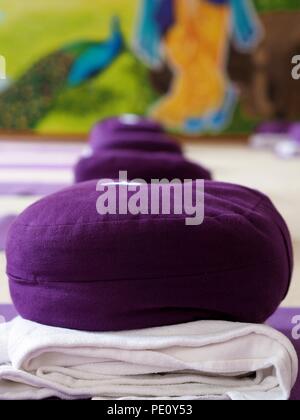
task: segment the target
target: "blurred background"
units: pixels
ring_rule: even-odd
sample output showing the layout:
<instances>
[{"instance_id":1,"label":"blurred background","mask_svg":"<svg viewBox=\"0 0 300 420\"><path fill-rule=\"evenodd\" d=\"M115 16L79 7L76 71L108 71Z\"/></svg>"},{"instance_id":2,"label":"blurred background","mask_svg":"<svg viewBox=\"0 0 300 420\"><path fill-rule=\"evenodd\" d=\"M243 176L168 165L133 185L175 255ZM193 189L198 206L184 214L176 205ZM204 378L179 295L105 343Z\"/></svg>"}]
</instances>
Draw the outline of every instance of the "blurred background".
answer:
<instances>
[{"instance_id":1,"label":"blurred background","mask_svg":"<svg viewBox=\"0 0 300 420\"><path fill-rule=\"evenodd\" d=\"M197 134L207 132L246 134L255 128L259 121L276 118L297 119L300 115L298 103L300 84L291 78L291 58L300 52L300 5L295 0L208 0L194 12L195 30L188 33L183 30L188 23L185 10L179 10L178 3L189 4L190 0L186 2L165 0L160 7L155 9L143 0L65 0L27 0L2 0L0 6L0 54L7 59L7 79L0 84L0 130L21 131L33 130L39 133L86 133L95 122L102 118L123 113L148 114L162 97L175 90L174 69L186 69L185 94L194 96L194 104L187 110L180 110L175 97L168 110L156 108L157 117L177 130ZM220 112L213 124L206 121L211 115ZM81 62L80 70L76 73L73 66ZM240 7L245 1L247 14ZM232 4L238 4L231 14ZM178 93L178 100L184 95Z\"/></svg>"},{"instance_id":2,"label":"blurred background","mask_svg":"<svg viewBox=\"0 0 300 420\"><path fill-rule=\"evenodd\" d=\"M285 304L299 307L300 297L300 87L296 68L300 51L300 2L295 0L70 0L1 0L0 5L0 54L6 61L5 76L0 79L0 303L10 302L5 271L5 239L8 227L16 215L40 197L73 182L73 166L85 149L91 127L100 119L126 113L149 116L162 123L183 146L188 157L212 169L215 179L246 185L260 190L271 197L288 222L295 245L295 281Z\"/></svg>"}]
</instances>

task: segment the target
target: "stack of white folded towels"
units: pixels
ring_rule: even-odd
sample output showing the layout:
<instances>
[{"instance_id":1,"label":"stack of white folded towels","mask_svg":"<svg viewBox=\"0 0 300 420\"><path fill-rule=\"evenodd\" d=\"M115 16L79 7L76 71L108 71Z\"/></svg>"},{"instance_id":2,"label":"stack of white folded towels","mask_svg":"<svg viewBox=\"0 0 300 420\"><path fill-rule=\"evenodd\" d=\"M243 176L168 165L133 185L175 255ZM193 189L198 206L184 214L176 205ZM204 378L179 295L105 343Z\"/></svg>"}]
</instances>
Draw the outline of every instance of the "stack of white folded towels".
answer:
<instances>
[{"instance_id":1,"label":"stack of white folded towels","mask_svg":"<svg viewBox=\"0 0 300 420\"><path fill-rule=\"evenodd\" d=\"M89 333L56 328L41 325L19 318L0 326L0 399L43 399L51 397L66 399L141 399L216 400L220 399L243 400L287 400L296 381L298 370L298 359L293 346L285 336L267 326L233 323L221 321L202 321L180 325L117 333Z\"/></svg>"}]
</instances>

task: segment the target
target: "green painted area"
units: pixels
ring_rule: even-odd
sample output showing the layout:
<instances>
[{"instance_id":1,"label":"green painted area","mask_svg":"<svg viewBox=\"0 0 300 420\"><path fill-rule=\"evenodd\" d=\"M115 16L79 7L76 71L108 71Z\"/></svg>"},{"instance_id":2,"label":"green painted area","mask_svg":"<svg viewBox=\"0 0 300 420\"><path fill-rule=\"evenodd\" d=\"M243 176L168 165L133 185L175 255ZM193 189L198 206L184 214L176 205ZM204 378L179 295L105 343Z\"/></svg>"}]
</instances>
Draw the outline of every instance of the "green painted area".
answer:
<instances>
[{"instance_id":1,"label":"green painted area","mask_svg":"<svg viewBox=\"0 0 300 420\"><path fill-rule=\"evenodd\" d=\"M124 113L133 113L143 115L150 104L154 102L157 98L150 86L148 82L148 72L144 65L140 62L129 52L125 52L109 69L100 76L95 79L76 88L71 88L63 90L57 100L54 108L42 122L39 126L39 131L44 132L57 132L61 131L61 127L67 127L66 132L83 132L88 131L93 124L101 118Z\"/></svg>"},{"instance_id":2,"label":"green painted area","mask_svg":"<svg viewBox=\"0 0 300 420\"><path fill-rule=\"evenodd\" d=\"M33 62L71 42L83 40L99 40L104 39L108 36L110 19L114 15L120 16L123 31L128 39L131 35L138 3L139 0L11 0L0 0L0 9L3 15L0 25L0 52L6 57L9 75L14 78L19 76L31 66Z\"/></svg>"},{"instance_id":3,"label":"green painted area","mask_svg":"<svg viewBox=\"0 0 300 420\"><path fill-rule=\"evenodd\" d=\"M38 0L1 0L0 7L2 17L0 24L0 53L6 57L7 65L7 74L12 81L18 80L34 63L51 53L70 43L83 40L94 41L104 40L108 37L111 18L115 15L120 17L123 32L129 46L132 35L139 0ZM127 112L144 113L148 105L156 98L148 83L148 72L144 65L137 60L129 50L121 55L109 70L78 88L72 89L65 88L61 92L52 109L36 128L40 132L84 132L88 130L92 123L105 116Z\"/></svg>"},{"instance_id":4,"label":"green painted area","mask_svg":"<svg viewBox=\"0 0 300 420\"><path fill-rule=\"evenodd\" d=\"M260 12L272 11L289 10L300 10L300 3L296 0L254 0L255 4L257 8Z\"/></svg>"}]
</instances>

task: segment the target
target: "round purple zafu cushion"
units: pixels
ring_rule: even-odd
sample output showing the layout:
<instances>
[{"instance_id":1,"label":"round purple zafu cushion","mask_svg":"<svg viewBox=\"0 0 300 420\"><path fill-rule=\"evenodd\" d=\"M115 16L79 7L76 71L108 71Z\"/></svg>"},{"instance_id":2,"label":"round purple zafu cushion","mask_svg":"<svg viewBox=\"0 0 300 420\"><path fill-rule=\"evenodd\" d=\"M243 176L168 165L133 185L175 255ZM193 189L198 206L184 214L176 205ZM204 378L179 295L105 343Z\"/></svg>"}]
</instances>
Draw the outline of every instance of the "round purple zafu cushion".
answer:
<instances>
[{"instance_id":1,"label":"round purple zafu cushion","mask_svg":"<svg viewBox=\"0 0 300 420\"><path fill-rule=\"evenodd\" d=\"M108 143L103 143L99 148L92 150L96 153L99 153L104 150L129 150L145 152L162 152L174 154L183 155L182 148L176 143L164 134L155 137L151 134L147 133L141 134L132 134L129 140L127 137L122 140L112 140Z\"/></svg>"},{"instance_id":2,"label":"round purple zafu cushion","mask_svg":"<svg viewBox=\"0 0 300 420\"><path fill-rule=\"evenodd\" d=\"M268 121L262 123L257 127L256 132L259 134L285 134L289 131L290 125L291 124L285 121Z\"/></svg>"},{"instance_id":3,"label":"round purple zafu cushion","mask_svg":"<svg viewBox=\"0 0 300 420\"><path fill-rule=\"evenodd\" d=\"M142 116L131 114L125 114L120 116L110 117L99 122L95 124L92 131L92 135L94 134L96 138L102 137L104 141L108 135L109 136L115 134L129 133L136 132L144 132L163 133L164 129L162 125L152 119Z\"/></svg>"},{"instance_id":4,"label":"round purple zafu cushion","mask_svg":"<svg viewBox=\"0 0 300 420\"><path fill-rule=\"evenodd\" d=\"M198 226L185 226L186 215L110 215L100 216L96 211L96 202L100 194L96 190L96 180L73 186L41 200L30 207L15 221L10 230L7 243L7 270L12 298L18 312L25 319L52 326L91 331L106 331L127 330L189 322L199 320L224 320L255 323L262 323L275 311L285 297L289 288L293 266L293 260L291 240L286 224L268 198L257 192L239 186L209 181L205 182L205 218L203 224Z\"/></svg>"},{"instance_id":5,"label":"round purple zafu cushion","mask_svg":"<svg viewBox=\"0 0 300 420\"><path fill-rule=\"evenodd\" d=\"M292 140L296 141L296 142L300 143L300 123L295 123L291 124L291 125L288 133Z\"/></svg>"},{"instance_id":6,"label":"round purple zafu cushion","mask_svg":"<svg viewBox=\"0 0 300 420\"><path fill-rule=\"evenodd\" d=\"M113 179L119 179L119 171L127 171L129 180L138 178L142 179L149 183L154 179L161 179L165 178L169 180L178 179L182 181L186 179L194 180L201 179L211 179L211 173L205 168L195 163L190 162L180 155L165 153L151 153L135 151L110 151L106 150L88 157L83 157L75 167L75 182L83 182L91 180L108 178Z\"/></svg>"},{"instance_id":7,"label":"round purple zafu cushion","mask_svg":"<svg viewBox=\"0 0 300 420\"><path fill-rule=\"evenodd\" d=\"M97 153L103 150L121 149L122 150L136 150L152 152L164 152L182 154L182 149L173 138L167 135L162 126L153 121L143 117L125 115L122 117L116 117L107 119L96 124L92 129L90 135L90 145L93 151Z\"/></svg>"}]
</instances>

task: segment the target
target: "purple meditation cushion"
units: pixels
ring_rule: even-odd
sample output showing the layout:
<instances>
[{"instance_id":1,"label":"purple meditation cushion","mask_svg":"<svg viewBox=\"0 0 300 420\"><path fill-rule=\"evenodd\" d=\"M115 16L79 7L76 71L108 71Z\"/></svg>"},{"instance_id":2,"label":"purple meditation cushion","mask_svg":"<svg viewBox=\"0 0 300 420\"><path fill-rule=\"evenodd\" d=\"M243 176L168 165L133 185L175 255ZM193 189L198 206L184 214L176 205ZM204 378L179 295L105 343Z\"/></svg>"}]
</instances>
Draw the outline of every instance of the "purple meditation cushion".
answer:
<instances>
[{"instance_id":1,"label":"purple meditation cushion","mask_svg":"<svg viewBox=\"0 0 300 420\"><path fill-rule=\"evenodd\" d=\"M288 292L293 267L292 244L286 224L268 198L257 192L243 187L209 181L205 182L205 217L202 225L190 226L185 225L186 215L171 211L171 215L130 215L122 214L100 216L96 210L96 203L100 195L96 190L97 181L78 184L42 199L23 212L10 228L7 244L7 271L10 283L11 296L19 314L26 319L52 326L91 331L104 331L127 330L189 322L199 320L224 320L255 323L262 323L275 311ZM148 196L150 186L143 186ZM129 201L135 192L128 192ZM176 188L173 197L179 199ZM119 185L116 193L125 188ZM152 209L150 200L146 208ZM194 194L196 186L193 182Z\"/></svg>"},{"instance_id":2,"label":"purple meditation cushion","mask_svg":"<svg viewBox=\"0 0 300 420\"><path fill-rule=\"evenodd\" d=\"M78 163L75 168L75 182L83 182L91 180L107 178L114 179L118 179L120 171L128 171L128 179L132 179L141 178L150 183L152 179L161 179L166 178L171 181L176 178L182 181L186 179L194 180L201 179L211 179L211 173L205 168L195 163L190 162L180 155L158 152L150 153L146 152L122 150L108 151L103 151L88 157L83 157Z\"/></svg>"},{"instance_id":3,"label":"purple meditation cushion","mask_svg":"<svg viewBox=\"0 0 300 420\"><path fill-rule=\"evenodd\" d=\"M263 123L258 126L256 132L259 134L285 134L289 131L290 125L288 122L284 121L269 121Z\"/></svg>"},{"instance_id":4,"label":"purple meditation cushion","mask_svg":"<svg viewBox=\"0 0 300 420\"><path fill-rule=\"evenodd\" d=\"M152 152L167 152L171 153L182 154L182 149L173 138L166 134L162 126L155 122L146 118L133 115L125 115L120 117L109 118L96 124L91 131L90 136L90 144L93 151L97 153L103 150L119 149L132 150L136 150Z\"/></svg>"},{"instance_id":5,"label":"purple meditation cushion","mask_svg":"<svg viewBox=\"0 0 300 420\"><path fill-rule=\"evenodd\" d=\"M292 140L300 144L300 123L293 123L295 124L291 124L289 131L289 133L288 133Z\"/></svg>"}]
</instances>

